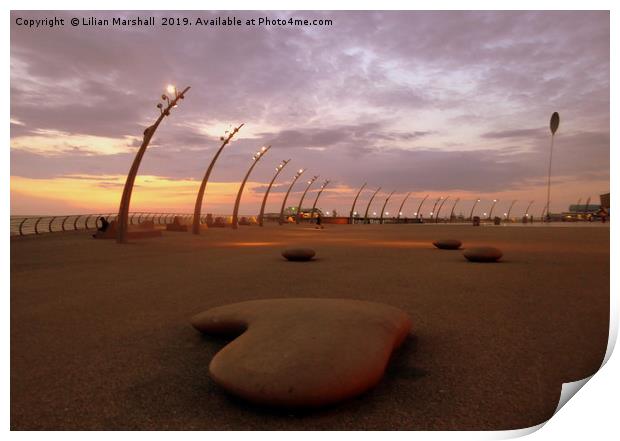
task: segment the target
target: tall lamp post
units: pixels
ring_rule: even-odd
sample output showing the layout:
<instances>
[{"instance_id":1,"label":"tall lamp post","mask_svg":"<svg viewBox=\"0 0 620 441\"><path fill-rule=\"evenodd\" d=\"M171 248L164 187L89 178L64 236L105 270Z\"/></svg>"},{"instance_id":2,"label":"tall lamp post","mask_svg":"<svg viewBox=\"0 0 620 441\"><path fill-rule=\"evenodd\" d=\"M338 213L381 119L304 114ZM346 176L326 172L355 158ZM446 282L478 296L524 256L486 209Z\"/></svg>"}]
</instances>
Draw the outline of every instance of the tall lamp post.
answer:
<instances>
[{"instance_id":1,"label":"tall lamp post","mask_svg":"<svg viewBox=\"0 0 620 441\"><path fill-rule=\"evenodd\" d=\"M469 219L470 221L473 220L473 216L474 210L477 204L481 201L480 199L476 199L471 209Z\"/></svg>"},{"instance_id":2,"label":"tall lamp post","mask_svg":"<svg viewBox=\"0 0 620 441\"><path fill-rule=\"evenodd\" d=\"M236 133L242 128L244 124L242 124L232 130L226 138L220 138L223 142L213 158L204 176L197 195L193 218L192 233L198 235L200 234L200 223L201 211L205 190L212 170L219 156L225 147L231 140Z\"/></svg>"},{"instance_id":3,"label":"tall lamp post","mask_svg":"<svg viewBox=\"0 0 620 441\"><path fill-rule=\"evenodd\" d=\"M429 196L430 195L426 195L421 201L418 207L418 209L416 213L416 218L418 218L422 216L422 211L421 211L423 204Z\"/></svg>"},{"instance_id":4,"label":"tall lamp post","mask_svg":"<svg viewBox=\"0 0 620 441\"><path fill-rule=\"evenodd\" d=\"M161 95L162 100L167 103L166 107L161 103L156 104L160 111L160 114L153 125L146 128L143 133L143 141L135 157L127 177L123 191L119 208L117 231L117 243L126 243L127 239L128 219L130 202L133 188L137 174L141 161L150 142L158 127L165 117L170 115L170 110L177 106L178 101L183 99L190 87L186 87L183 91L178 92L175 86L169 85L167 88L167 93L173 95L172 99L166 94Z\"/></svg>"},{"instance_id":5,"label":"tall lamp post","mask_svg":"<svg viewBox=\"0 0 620 441\"><path fill-rule=\"evenodd\" d=\"M454 203L452 207L449 219L450 219L449 221L451 224L454 214L455 208L458 203L460 200L460 198L457 198Z\"/></svg>"},{"instance_id":6,"label":"tall lamp post","mask_svg":"<svg viewBox=\"0 0 620 441\"><path fill-rule=\"evenodd\" d=\"M368 212L371 204L376 195L381 189L381 187L379 187L373 194L370 199L366 208L365 214L364 217L364 223L370 223L369 219L368 218Z\"/></svg>"},{"instance_id":7,"label":"tall lamp post","mask_svg":"<svg viewBox=\"0 0 620 441\"><path fill-rule=\"evenodd\" d=\"M438 208L437 212L435 216L435 223L438 223L439 214L440 214L442 208L445 203L449 198L449 196L447 196L441 203Z\"/></svg>"},{"instance_id":8,"label":"tall lamp post","mask_svg":"<svg viewBox=\"0 0 620 441\"><path fill-rule=\"evenodd\" d=\"M406 201L409 197L411 193L410 191L405 197L399 207L397 214L397 219L401 219L400 218L402 214L402 210Z\"/></svg>"},{"instance_id":9,"label":"tall lamp post","mask_svg":"<svg viewBox=\"0 0 620 441\"><path fill-rule=\"evenodd\" d=\"M550 203L551 176L553 150L554 140L554 136L556 132L559 127L560 119L558 112L554 112L551 117L550 122L551 139L550 150L549 162L548 173L547 198L546 205L546 210L547 214L546 219L550 221L550 215L549 211Z\"/></svg>"},{"instance_id":10,"label":"tall lamp post","mask_svg":"<svg viewBox=\"0 0 620 441\"><path fill-rule=\"evenodd\" d=\"M314 201L311 211L311 216L313 219L314 215L315 209L320 196L324 190L326 186L330 183L330 180L325 180L321 186L319 191Z\"/></svg>"},{"instance_id":11,"label":"tall lamp post","mask_svg":"<svg viewBox=\"0 0 620 441\"><path fill-rule=\"evenodd\" d=\"M518 200L513 200L511 203L507 212L507 219L510 219L510 214L512 209L514 205L517 201Z\"/></svg>"},{"instance_id":12,"label":"tall lamp post","mask_svg":"<svg viewBox=\"0 0 620 441\"><path fill-rule=\"evenodd\" d=\"M495 206L498 201L497 199L494 199L490 209L488 219L491 219L492 217L493 210Z\"/></svg>"},{"instance_id":13,"label":"tall lamp post","mask_svg":"<svg viewBox=\"0 0 620 441\"><path fill-rule=\"evenodd\" d=\"M289 194L295 183L305 170L306 169L299 169L296 173L289 187L282 203L281 210L279 218L279 224L282 225L284 221L284 210Z\"/></svg>"},{"instance_id":14,"label":"tall lamp post","mask_svg":"<svg viewBox=\"0 0 620 441\"><path fill-rule=\"evenodd\" d=\"M365 187L366 187L367 183L364 183L356 195L353 202L350 214L350 223L353 224L354 222L354 217L355 211L354 213L355 206L359 196Z\"/></svg>"},{"instance_id":15,"label":"tall lamp post","mask_svg":"<svg viewBox=\"0 0 620 441\"><path fill-rule=\"evenodd\" d=\"M439 201L443 199L443 197L439 197L435 202L433 206L433 208L430 214L430 218L432 222L433 216L433 215L435 212L435 210Z\"/></svg>"},{"instance_id":16,"label":"tall lamp post","mask_svg":"<svg viewBox=\"0 0 620 441\"><path fill-rule=\"evenodd\" d=\"M303 201L309 189L319 176L315 175L307 182L307 186L301 197L297 211L295 218L296 225L297 224L299 224L301 213Z\"/></svg>"},{"instance_id":17,"label":"tall lamp post","mask_svg":"<svg viewBox=\"0 0 620 441\"><path fill-rule=\"evenodd\" d=\"M276 172L271 181L266 191L262 202L261 209L259 214L258 221L259 226L263 227L263 220L266 203L269 193L276 179L285 166L290 162L290 158L289 160L283 160L276 168Z\"/></svg>"},{"instance_id":18,"label":"tall lamp post","mask_svg":"<svg viewBox=\"0 0 620 441\"><path fill-rule=\"evenodd\" d=\"M525 211L524 216L527 217L528 217L529 213L529 210L532 205L534 202L534 200L531 200L528 204Z\"/></svg>"},{"instance_id":19,"label":"tall lamp post","mask_svg":"<svg viewBox=\"0 0 620 441\"><path fill-rule=\"evenodd\" d=\"M381 211L380 220L380 224L383 224L383 219L385 211L385 207L386 207L388 202L394 193L396 191L392 191L388 196L385 201Z\"/></svg>"},{"instance_id":20,"label":"tall lamp post","mask_svg":"<svg viewBox=\"0 0 620 441\"><path fill-rule=\"evenodd\" d=\"M240 186L235 203L232 220L232 228L237 230L238 226L238 212L242 194L246 183L253 169L262 157L268 152L272 145L266 146L268 147L263 147L257 152L253 156L252 161L253 161L246 174Z\"/></svg>"}]
</instances>

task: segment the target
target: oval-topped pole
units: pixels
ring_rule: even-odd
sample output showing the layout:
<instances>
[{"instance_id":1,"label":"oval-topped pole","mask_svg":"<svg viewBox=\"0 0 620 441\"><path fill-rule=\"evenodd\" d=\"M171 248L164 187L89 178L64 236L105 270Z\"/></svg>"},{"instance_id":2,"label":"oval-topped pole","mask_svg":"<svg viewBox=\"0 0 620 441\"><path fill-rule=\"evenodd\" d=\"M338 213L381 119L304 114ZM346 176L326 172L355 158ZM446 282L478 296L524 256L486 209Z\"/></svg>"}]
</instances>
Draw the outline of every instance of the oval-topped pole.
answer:
<instances>
[{"instance_id":1,"label":"oval-topped pole","mask_svg":"<svg viewBox=\"0 0 620 441\"><path fill-rule=\"evenodd\" d=\"M550 205L551 178L552 164L553 151L554 141L554 136L559 127L560 121L559 112L554 112L551 117L550 122L551 139L548 172L547 198L545 207L546 211L546 220L550 222L550 211L549 213Z\"/></svg>"}]
</instances>

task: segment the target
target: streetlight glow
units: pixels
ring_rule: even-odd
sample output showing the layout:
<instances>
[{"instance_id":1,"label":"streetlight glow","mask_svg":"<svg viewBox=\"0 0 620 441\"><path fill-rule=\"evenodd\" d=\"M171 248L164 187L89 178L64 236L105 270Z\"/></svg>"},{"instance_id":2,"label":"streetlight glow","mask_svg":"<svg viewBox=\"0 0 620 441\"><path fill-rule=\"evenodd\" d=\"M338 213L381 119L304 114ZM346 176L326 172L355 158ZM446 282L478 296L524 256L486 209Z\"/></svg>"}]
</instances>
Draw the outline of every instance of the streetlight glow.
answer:
<instances>
[{"instance_id":1,"label":"streetlight glow","mask_svg":"<svg viewBox=\"0 0 620 441\"><path fill-rule=\"evenodd\" d=\"M171 84L169 84L166 89L167 92L172 95L175 96L177 90L175 86Z\"/></svg>"}]
</instances>

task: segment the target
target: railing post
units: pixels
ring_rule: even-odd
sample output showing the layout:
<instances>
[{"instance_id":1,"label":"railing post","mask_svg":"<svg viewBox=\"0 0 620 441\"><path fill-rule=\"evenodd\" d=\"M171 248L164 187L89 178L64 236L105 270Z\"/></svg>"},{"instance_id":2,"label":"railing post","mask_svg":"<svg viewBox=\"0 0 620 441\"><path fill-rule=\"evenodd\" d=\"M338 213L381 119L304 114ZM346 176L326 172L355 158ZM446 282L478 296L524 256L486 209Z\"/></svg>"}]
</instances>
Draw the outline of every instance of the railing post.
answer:
<instances>
[{"instance_id":1,"label":"railing post","mask_svg":"<svg viewBox=\"0 0 620 441\"><path fill-rule=\"evenodd\" d=\"M42 218L38 218L36 222L34 227L35 231L35 234L39 234L38 229L38 224Z\"/></svg>"},{"instance_id":2,"label":"railing post","mask_svg":"<svg viewBox=\"0 0 620 441\"><path fill-rule=\"evenodd\" d=\"M65 223L70 216L66 216L63 220L62 225L61 223L61 228L63 232L66 231L65 228Z\"/></svg>"},{"instance_id":3,"label":"railing post","mask_svg":"<svg viewBox=\"0 0 620 441\"><path fill-rule=\"evenodd\" d=\"M48 224L48 230L51 234L52 230L52 224L55 219L58 216L53 216L55 217L52 217Z\"/></svg>"},{"instance_id":4,"label":"railing post","mask_svg":"<svg viewBox=\"0 0 620 441\"><path fill-rule=\"evenodd\" d=\"M24 218L21 222L19 226L19 235L22 236L23 234L22 228L24 223L25 223L28 218Z\"/></svg>"}]
</instances>

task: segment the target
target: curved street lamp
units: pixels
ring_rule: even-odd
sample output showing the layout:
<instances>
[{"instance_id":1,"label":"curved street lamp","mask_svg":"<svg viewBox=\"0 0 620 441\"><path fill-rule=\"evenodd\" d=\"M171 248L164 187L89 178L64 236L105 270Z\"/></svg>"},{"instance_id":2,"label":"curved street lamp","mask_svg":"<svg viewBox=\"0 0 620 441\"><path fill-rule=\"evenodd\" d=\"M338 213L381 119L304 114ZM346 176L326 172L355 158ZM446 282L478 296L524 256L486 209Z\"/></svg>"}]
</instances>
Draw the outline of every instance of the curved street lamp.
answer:
<instances>
[{"instance_id":1,"label":"curved street lamp","mask_svg":"<svg viewBox=\"0 0 620 441\"><path fill-rule=\"evenodd\" d=\"M406 201L409 197L411 193L410 191L405 197L402 202L397 213L397 219L400 219L400 217L402 214L402 210Z\"/></svg>"},{"instance_id":2,"label":"curved street lamp","mask_svg":"<svg viewBox=\"0 0 620 441\"><path fill-rule=\"evenodd\" d=\"M240 186L235 203L232 219L232 228L237 230L238 226L238 211L243 190L247 180L249 177L253 169L262 157L268 152L272 145L268 145L270 146L264 147L264 146L257 152L253 156L252 161L253 161L246 174Z\"/></svg>"},{"instance_id":3,"label":"curved street lamp","mask_svg":"<svg viewBox=\"0 0 620 441\"><path fill-rule=\"evenodd\" d=\"M396 191L392 191L388 196L385 201L381 211L380 220L380 224L383 224L383 219L385 211L385 207L386 207L388 202L394 193Z\"/></svg>"},{"instance_id":4,"label":"curved street lamp","mask_svg":"<svg viewBox=\"0 0 620 441\"><path fill-rule=\"evenodd\" d=\"M222 137L220 138L223 142L213 158L204 176L197 195L193 217L192 233L198 235L201 227L200 223L201 211L205 190L211 173L216 161L224 148L231 140L236 133L245 125L243 123L232 130L226 138Z\"/></svg>"},{"instance_id":5,"label":"curved street lamp","mask_svg":"<svg viewBox=\"0 0 620 441\"><path fill-rule=\"evenodd\" d=\"M430 195L426 195L421 201L418 207L418 209L416 214L416 218L418 218L422 216L422 210L421 212L422 206L425 201L429 196Z\"/></svg>"},{"instance_id":6,"label":"curved street lamp","mask_svg":"<svg viewBox=\"0 0 620 441\"><path fill-rule=\"evenodd\" d=\"M127 177L124 187L119 208L117 231L117 243L127 243L127 238L128 218L131 195L139 167L143 156L152 138L163 119L170 114L171 109L177 106L177 102L185 97L184 96L191 87L186 87L183 91L178 92L175 86L168 86L167 92L174 95L172 99L165 94L162 95L162 100L167 103L166 107L161 103L156 104L160 111L160 114L154 124L146 128L143 133L143 141L135 157Z\"/></svg>"},{"instance_id":7,"label":"curved street lamp","mask_svg":"<svg viewBox=\"0 0 620 441\"><path fill-rule=\"evenodd\" d=\"M511 203L507 212L506 218L509 219L510 219L510 214L512 209L514 205L517 201L518 200L513 200Z\"/></svg>"},{"instance_id":8,"label":"curved street lamp","mask_svg":"<svg viewBox=\"0 0 620 441\"><path fill-rule=\"evenodd\" d=\"M364 223L370 223L369 219L368 218L368 212L371 204L376 195L381 189L381 187L379 187L373 194L370 199L366 208L365 214L364 217Z\"/></svg>"},{"instance_id":9,"label":"curved street lamp","mask_svg":"<svg viewBox=\"0 0 620 441\"><path fill-rule=\"evenodd\" d=\"M550 122L551 139L548 172L547 198L546 204L547 220L550 220L549 208L550 206L550 197L551 179L552 161L554 140L554 136L556 132L559 127L560 119L558 112L554 112L551 117Z\"/></svg>"},{"instance_id":10,"label":"curved street lamp","mask_svg":"<svg viewBox=\"0 0 620 441\"><path fill-rule=\"evenodd\" d=\"M320 196L325 188L330 182L330 180L325 180L321 186L321 187L314 201L311 211L311 217L314 218L314 214L317 203Z\"/></svg>"},{"instance_id":11,"label":"curved street lamp","mask_svg":"<svg viewBox=\"0 0 620 441\"><path fill-rule=\"evenodd\" d=\"M457 198L454 203L452 207L449 219L450 224L451 223L454 215L455 208L457 204L460 200L460 198Z\"/></svg>"},{"instance_id":12,"label":"curved street lamp","mask_svg":"<svg viewBox=\"0 0 620 441\"><path fill-rule=\"evenodd\" d=\"M357 201L359 196L365 187L366 187L367 183L364 183L356 195L353 202L350 214L350 223L353 224L354 214L354 210L356 202Z\"/></svg>"},{"instance_id":13,"label":"curved street lamp","mask_svg":"<svg viewBox=\"0 0 620 441\"><path fill-rule=\"evenodd\" d=\"M529 210L532 205L534 202L534 200L531 200L527 206L527 207L525 211L524 215L526 218L529 214Z\"/></svg>"},{"instance_id":14,"label":"curved street lamp","mask_svg":"<svg viewBox=\"0 0 620 441\"><path fill-rule=\"evenodd\" d=\"M497 199L494 199L491 207L489 213L488 219L491 219L492 217L492 213L495 206L498 201Z\"/></svg>"},{"instance_id":15,"label":"curved street lamp","mask_svg":"<svg viewBox=\"0 0 620 441\"><path fill-rule=\"evenodd\" d=\"M301 197L297 211L295 218L296 225L297 224L299 224L301 214L302 206L303 201L309 189L319 176L315 175L307 182L307 186Z\"/></svg>"},{"instance_id":16,"label":"curved street lamp","mask_svg":"<svg viewBox=\"0 0 620 441\"><path fill-rule=\"evenodd\" d=\"M435 202L432 210L430 214L431 221L434 213L438 203L439 203L439 201L443 199L443 197L439 197Z\"/></svg>"},{"instance_id":17,"label":"curved street lamp","mask_svg":"<svg viewBox=\"0 0 620 441\"><path fill-rule=\"evenodd\" d=\"M471 209L469 219L470 221L473 220L473 216L474 210L477 204L481 201L480 199L476 199Z\"/></svg>"},{"instance_id":18,"label":"curved street lamp","mask_svg":"<svg viewBox=\"0 0 620 441\"><path fill-rule=\"evenodd\" d=\"M262 228L263 224L264 211L269 193L276 179L285 166L290 162L290 158L289 160L283 160L276 168L276 172L271 181L265 193L262 203L261 208L258 219L258 223Z\"/></svg>"},{"instance_id":19,"label":"curved street lamp","mask_svg":"<svg viewBox=\"0 0 620 441\"><path fill-rule=\"evenodd\" d=\"M305 170L306 169L299 169L296 173L288 189L282 204L281 210L279 218L279 224L282 225L284 221L283 219L284 215L284 211L285 205L291 190L293 187L298 178L302 175Z\"/></svg>"},{"instance_id":20,"label":"curved street lamp","mask_svg":"<svg viewBox=\"0 0 620 441\"><path fill-rule=\"evenodd\" d=\"M435 223L438 223L438 218L441 210L446 201L450 198L449 197L448 195L441 203L439 206L439 207L435 216Z\"/></svg>"}]
</instances>

